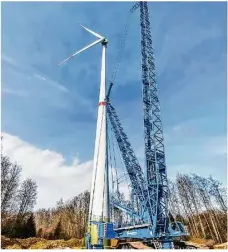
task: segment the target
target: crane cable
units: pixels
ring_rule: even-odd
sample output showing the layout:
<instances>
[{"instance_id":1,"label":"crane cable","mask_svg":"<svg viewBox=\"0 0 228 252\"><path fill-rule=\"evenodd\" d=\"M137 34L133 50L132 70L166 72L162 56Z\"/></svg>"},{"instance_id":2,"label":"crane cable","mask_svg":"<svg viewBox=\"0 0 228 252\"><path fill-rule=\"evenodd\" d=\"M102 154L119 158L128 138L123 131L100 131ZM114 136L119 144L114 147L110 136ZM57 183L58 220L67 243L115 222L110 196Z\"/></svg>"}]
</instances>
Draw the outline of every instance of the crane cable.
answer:
<instances>
[{"instance_id":1,"label":"crane cable","mask_svg":"<svg viewBox=\"0 0 228 252\"><path fill-rule=\"evenodd\" d=\"M119 188L118 179L118 175L116 161L115 147L114 142L115 144L114 139L114 135L112 134L114 134L112 130L111 131L111 136L112 146L114 161L115 178L115 181L117 181L116 188L117 195L119 192Z\"/></svg>"},{"instance_id":2,"label":"crane cable","mask_svg":"<svg viewBox=\"0 0 228 252\"><path fill-rule=\"evenodd\" d=\"M111 76L110 81L110 88L107 97L109 98L110 93L112 85L113 85L116 79L117 73L118 73L124 51L127 37L129 28L130 26L130 19L132 14L139 6L139 2L137 2L130 10L128 13L127 18L127 20L125 26L124 31L121 36L120 39L120 44L118 54L115 62L113 67L114 69Z\"/></svg>"},{"instance_id":3,"label":"crane cable","mask_svg":"<svg viewBox=\"0 0 228 252\"><path fill-rule=\"evenodd\" d=\"M122 165L125 169L126 171L123 175L118 177L117 166L115 166L116 175L117 177L116 176L116 181L114 182L117 182L117 191L116 191L119 196L120 194L119 185L124 182L126 181L127 187L130 194L131 190L131 187L132 189L131 185L128 180L130 179L129 176L125 176L129 174L128 173L122 156L121 153L120 149L117 142L117 138L116 140L117 146L117 151L119 156L120 162L121 160ZM111 126L111 130L112 134L111 136L115 135L113 127L113 126L110 122ZM114 141L112 141L113 145L114 147ZM114 160L115 158L115 152L114 154ZM123 178L123 180L120 179Z\"/></svg>"},{"instance_id":4,"label":"crane cable","mask_svg":"<svg viewBox=\"0 0 228 252\"><path fill-rule=\"evenodd\" d=\"M110 81L110 83L114 83L116 78L117 73L118 73L122 58L123 53L125 48L126 38L127 40L128 31L130 24L130 13L131 15L130 11L127 16L127 19L123 34L121 35L120 40L120 44L118 54L114 65L114 69L111 76Z\"/></svg>"},{"instance_id":5,"label":"crane cable","mask_svg":"<svg viewBox=\"0 0 228 252\"><path fill-rule=\"evenodd\" d=\"M109 102L109 98L112 87L116 79L117 73L118 73L125 47L127 37L129 28L130 26L130 19L133 12L138 9L138 8L140 4L139 2L136 2L133 6L128 13L127 18L123 34L121 36L120 41L120 45L117 57L115 63L113 67L114 69L111 76L110 81L110 83L106 97L106 102ZM115 154L114 155L114 162L116 173L117 176L117 169L116 165ZM117 192L119 192L119 188L118 175L117 178ZM113 134L115 133L113 132L112 132ZM122 158L121 161L123 161ZM122 157L121 154L120 156ZM109 147L110 149L110 146ZM113 149L114 151L114 148Z\"/></svg>"}]
</instances>

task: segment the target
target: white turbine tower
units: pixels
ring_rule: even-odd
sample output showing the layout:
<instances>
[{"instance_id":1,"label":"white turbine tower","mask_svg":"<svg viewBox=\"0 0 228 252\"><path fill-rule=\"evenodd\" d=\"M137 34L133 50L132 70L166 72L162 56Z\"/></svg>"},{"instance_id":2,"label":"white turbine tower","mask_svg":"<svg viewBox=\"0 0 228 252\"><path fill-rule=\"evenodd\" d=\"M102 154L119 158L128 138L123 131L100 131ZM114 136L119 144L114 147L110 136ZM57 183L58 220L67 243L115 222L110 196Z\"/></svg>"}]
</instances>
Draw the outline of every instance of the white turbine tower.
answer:
<instances>
[{"instance_id":1,"label":"white turbine tower","mask_svg":"<svg viewBox=\"0 0 228 252\"><path fill-rule=\"evenodd\" d=\"M102 52L101 71L100 92L99 97L98 112L97 123L95 144L93 166L93 170L91 190L90 198L89 217L89 221L104 221L106 222L109 218L108 199L109 201L108 182L108 173L106 159L106 109L105 98L106 94L105 75L106 71L105 67L106 63L105 60L106 52L106 48L108 41L105 37L100 35L93 31L81 25L85 29L99 39L73 54L58 64L60 65L82 52L99 43L103 44L102 45Z\"/></svg>"}]
</instances>

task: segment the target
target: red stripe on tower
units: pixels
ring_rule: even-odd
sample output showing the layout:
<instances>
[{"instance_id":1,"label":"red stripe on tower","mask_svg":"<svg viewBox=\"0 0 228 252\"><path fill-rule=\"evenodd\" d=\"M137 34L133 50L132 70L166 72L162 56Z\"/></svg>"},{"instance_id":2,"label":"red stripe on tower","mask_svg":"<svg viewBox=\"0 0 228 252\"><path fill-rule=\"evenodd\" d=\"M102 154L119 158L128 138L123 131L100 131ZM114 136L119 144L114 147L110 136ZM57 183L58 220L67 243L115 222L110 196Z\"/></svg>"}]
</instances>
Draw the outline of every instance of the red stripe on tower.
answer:
<instances>
[{"instance_id":1,"label":"red stripe on tower","mask_svg":"<svg viewBox=\"0 0 228 252\"><path fill-rule=\"evenodd\" d=\"M103 100L101 103L100 101L98 105L101 106L101 105L105 106L105 102Z\"/></svg>"}]
</instances>

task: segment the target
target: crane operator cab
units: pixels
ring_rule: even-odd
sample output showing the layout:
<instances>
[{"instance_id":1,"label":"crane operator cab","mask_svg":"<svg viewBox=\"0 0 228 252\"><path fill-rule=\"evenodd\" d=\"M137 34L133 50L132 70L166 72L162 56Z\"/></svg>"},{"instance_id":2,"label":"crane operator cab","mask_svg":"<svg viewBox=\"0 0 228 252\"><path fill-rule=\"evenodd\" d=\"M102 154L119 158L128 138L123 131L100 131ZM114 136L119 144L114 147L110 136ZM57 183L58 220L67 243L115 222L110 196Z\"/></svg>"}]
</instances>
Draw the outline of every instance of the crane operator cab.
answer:
<instances>
[{"instance_id":1,"label":"crane operator cab","mask_svg":"<svg viewBox=\"0 0 228 252\"><path fill-rule=\"evenodd\" d=\"M186 226L184 226L181 222L175 221L176 222L171 222L169 225L168 230L171 236L186 236L188 235L188 231Z\"/></svg>"}]
</instances>

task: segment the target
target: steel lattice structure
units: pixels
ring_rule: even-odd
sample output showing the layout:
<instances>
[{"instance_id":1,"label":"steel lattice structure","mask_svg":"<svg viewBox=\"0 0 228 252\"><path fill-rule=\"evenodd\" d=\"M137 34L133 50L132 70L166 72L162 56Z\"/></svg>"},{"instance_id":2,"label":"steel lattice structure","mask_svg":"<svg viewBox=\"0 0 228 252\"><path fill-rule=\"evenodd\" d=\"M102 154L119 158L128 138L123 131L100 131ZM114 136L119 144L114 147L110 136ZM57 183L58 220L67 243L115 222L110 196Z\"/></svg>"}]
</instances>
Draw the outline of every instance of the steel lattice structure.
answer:
<instances>
[{"instance_id":1,"label":"steel lattice structure","mask_svg":"<svg viewBox=\"0 0 228 252\"><path fill-rule=\"evenodd\" d=\"M168 191L165 158L164 143L162 123L161 118L161 113L156 82L156 78L155 67L150 26L149 14L147 2L140 2L140 15L141 37L141 46L142 68L143 99L144 123L145 156L146 160L146 171L148 184L148 188L150 193L151 203L153 207L153 217L154 219L153 224L155 233L166 233L167 229L168 199Z\"/></svg>"},{"instance_id":2,"label":"steel lattice structure","mask_svg":"<svg viewBox=\"0 0 228 252\"><path fill-rule=\"evenodd\" d=\"M107 104L107 112L121 152L126 167L131 181L134 194L137 196L147 215L153 227L153 236L155 237L166 236L168 224L167 220L168 212L168 184L166 170L165 158L164 141L160 106L156 81L155 65L150 26L149 13L147 2L137 2L130 11L133 12L140 7L141 46L142 70L142 95L143 105L144 127L145 156L146 162L146 180L144 179L143 172L135 155L118 117L114 108L109 102ZM107 96L107 102L109 99L110 93L113 83L111 83Z\"/></svg>"},{"instance_id":3,"label":"steel lattice structure","mask_svg":"<svg viewBox=\"0 0 228 252\"><path fill-rule=\"evenodd\" d=\"M141 203L144 210L145 211L146 210L147 198L149 198L145 194L146 190L145 181L142 170L136 157L130 143L126 134L124 131L120 121L114 108L111 104L112 103L107 103L107 113L114 133L123 159L132 185L132 188L135 194L139 199Z\"/></svg>"}]
</instances>

